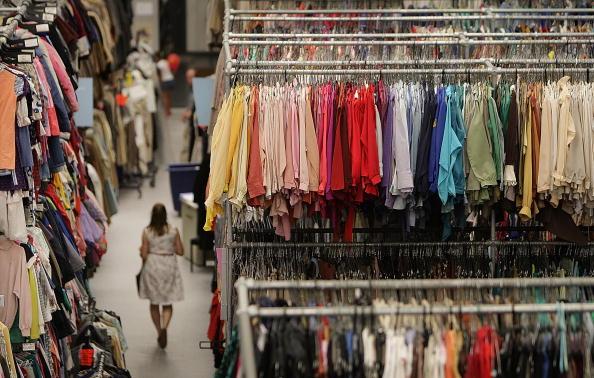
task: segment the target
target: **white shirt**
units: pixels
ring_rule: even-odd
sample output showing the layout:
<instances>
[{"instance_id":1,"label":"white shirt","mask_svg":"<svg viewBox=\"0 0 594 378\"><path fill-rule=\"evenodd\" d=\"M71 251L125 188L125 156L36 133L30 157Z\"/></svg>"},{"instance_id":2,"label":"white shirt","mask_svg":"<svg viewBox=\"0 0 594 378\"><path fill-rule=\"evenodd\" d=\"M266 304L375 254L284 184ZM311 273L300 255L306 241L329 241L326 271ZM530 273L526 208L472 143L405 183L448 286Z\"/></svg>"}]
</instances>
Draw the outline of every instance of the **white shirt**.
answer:
<instances>
[{"instance_id":1,"label":"white shirt","mask_svg":"<svg viewBox=\"0 0 594 378\"><path fill-rule=\"evenodd\" d=\"M169 66L168 60L162 59L157 62L157 68L158 68L160 72L161 80L164 82L168 81L172 81L174 80L174 76Z\"/></svg>"}]
</instances>

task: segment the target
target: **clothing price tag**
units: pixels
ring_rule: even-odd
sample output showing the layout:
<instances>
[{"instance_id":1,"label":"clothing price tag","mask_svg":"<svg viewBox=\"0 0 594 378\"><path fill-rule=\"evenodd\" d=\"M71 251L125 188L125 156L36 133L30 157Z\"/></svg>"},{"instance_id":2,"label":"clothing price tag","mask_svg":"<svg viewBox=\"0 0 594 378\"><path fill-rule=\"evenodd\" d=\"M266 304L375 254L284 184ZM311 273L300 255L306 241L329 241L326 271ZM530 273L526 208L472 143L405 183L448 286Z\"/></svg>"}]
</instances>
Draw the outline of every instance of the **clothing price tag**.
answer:
<instances>
[{"instance_id":1,"label":"clothing price tag","mask_svg":"<svg viewBox=\"0 0 594 378\"><path fill-rule=\"evenodd\" d=\"M38 24L37 26L36 24L36 29L37 33L45 33L49 32L49 24Z\"/></svg>"},{"instance_id":2,"label":"clothing price tag","mask_svg":"<svg viewBox=\"0 0 594 378\"><path fill-rule=\"evenodd\" d=\"M44 12L49 14L56 15L57 15L57 7L45 7Z\"/></svg>"},{"instance_id":3,"label":"clothing price tag","mask_svg":"<svg viewBox=\"0 0 594 378\"><path fill-rule=\"evenodd\" d=\"M30 63L32 62L32 58L31 55L25 54L19 54L18 57L18 62L21 63Z\"/></svg>"},{"instance_id":4,"label":"clothing price tag","mask_svg":"<svg viewBox=\"0 0 594 378\"><path fill-rule=\"evenodd\" d=\"M44 13L42 17L42 18L44 21L53 22L55 18L56 17L52 14Z\"/></svg>"},{"instance_id":5,"label":"clothing price tag","mask_svg":"<svg viewBox=\"0 0 594 378\"><path fill-rule=\"evenodd\" d=\"M4 307L5 305L5 299L4 295L0 295L0 307Z\"/></svg>"},{"instance_id":6,"label":"clothing price tag","mask_svg":"<svg viewBox=\"0 0 594 378\"><path fill-rule=\"evenodd\" d=\"M35 343L23 343L22 346L22 350L25 351L35 351Z\"/></svg>"},{"instance_id":7,"label":"clothing price tag","mask_svg":"<svg viewBox=\"0 0 594 378\"><path fill-rule=\"evenodd\" d=\"M39 45L39 43L37 38L38 37L34 38L25 39L24 42L25 47L31 48L32 47L38 47Z\"/></svg>"}]
</instances>

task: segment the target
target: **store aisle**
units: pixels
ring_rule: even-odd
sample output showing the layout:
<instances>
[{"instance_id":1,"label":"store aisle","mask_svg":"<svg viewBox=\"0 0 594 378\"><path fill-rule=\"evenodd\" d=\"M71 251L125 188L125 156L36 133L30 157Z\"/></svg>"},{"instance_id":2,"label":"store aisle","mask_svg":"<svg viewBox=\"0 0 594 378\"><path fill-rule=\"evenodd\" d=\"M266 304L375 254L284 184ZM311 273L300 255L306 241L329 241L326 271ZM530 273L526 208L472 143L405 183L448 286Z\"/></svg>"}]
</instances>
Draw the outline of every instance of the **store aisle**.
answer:
<instances>
[{"instance_id":1,"label":"store aisle","mask_svg":"<svg viewBox=\"0 0 594 378\"><path fill-rule=\"evenodd\" d=\"M148 222L152 205L156 202L162 202L168 207L170 222L178 226L181 222L174 212L172 206L166 165L162 164L158 173L155 188L150 188L147 181L143 188L143 195L140 200L136 191L128 190L122 192L119 201L119 213L114 217L108 234L109 250L91 283L93 293L96 297L98 307L112 309L121 316L124 330L129 346L126 356L128 368L133 377L151 378L174 377L210 377L214 373L212 353L208 350L199 350L198 341L205 340L209 318L211 270L197 268L191 274L189 263L184 257L178 259L182 273L186 300L174 305L173 319L168 333L169 345L164 351L159 348L156 339L157 335L150 319L148 301L139 299L136 291L135 276L140 267L139 249L141 232ZM182 127L178 111L172 115L162 134L163 153L167 161L176 161L182 134Z\"/></svg>"}]
</instances>

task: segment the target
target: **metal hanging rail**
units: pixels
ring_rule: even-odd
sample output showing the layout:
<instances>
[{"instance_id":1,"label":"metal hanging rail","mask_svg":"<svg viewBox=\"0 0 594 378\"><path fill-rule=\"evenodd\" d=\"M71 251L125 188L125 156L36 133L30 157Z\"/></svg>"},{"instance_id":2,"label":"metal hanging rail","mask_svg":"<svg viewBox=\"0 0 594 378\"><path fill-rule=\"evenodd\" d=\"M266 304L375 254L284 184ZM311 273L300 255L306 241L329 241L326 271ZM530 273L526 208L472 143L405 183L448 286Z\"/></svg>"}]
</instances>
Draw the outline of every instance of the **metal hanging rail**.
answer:
<instances>
[{"instance_id":1,"label":"metal hanging rail","mask_svg":"<svg viewBox=\"0 0 594 378\"><path fill-rule=\"evenodd\" d=\"M403 39L410 38L426 39L435 38L531 38L544 38L548 37L557 38L590 37L594 37L594 33L590 32L557 32L537 33L509 32L511 33L491 32L478 33L470 32L436 33L327 33L238 33L230 32L227 37L231 39L240 38L245 38L264 39L268 38L287 39L316 38L314 39L343 38L378 39L385 38Z\"/></svg>"},{"instance_id":2,"label":"metal hanging rail","mask_svg":"<svg viewBox=\"0 0 594 378\"><path fill-rule=\"evenodd\" d=\"M305 15L326 14L420 14L494 14L534 13L536 14L545 13L594 13L594 8L533 8L529 9L525 8L481 8L477 9L473 8L427 9L397 9L391 8L389 9L309 9L305 10L299 9L248 9L244 10L236 9L231 9L229 14L233 15L268 14L301 14Z\"/></svg>"},{"instance_id":3,"label":"metal hanging rail","mask_svg":"<svg viewBox=\"0 0 594 378\"><path fill-rule=\"evenodd\" d=\"M313 41L303 40L230 40L226 42L231 46L239 45L262 46L346 46L359 45L363 43L368 46L433 46L456 45L558 45L581 44L594 44L594 39L537 39L499 40L453 39L451 40L393 40L367 41L363 42L359 40L317 40ZM356 38L356 34L350 36Z\"/></svg>"},{"instance_id":4,"label":"metal hanging rail","mask_svg":"<svg viewBox=\"0 0 594 378\"><path fill-rule=\"evenodd\" d=\"M229 17L231 21L243 22L248 21L258 21L267 22L272 21L295 22L306 22L310 23L317 22L325 22L329 21L334 22L372 21L391 22L433 22L456 21L488 21L535 20L565 21L569 20L580 21L587 21L594 20L594 15L545 15L523 14L510 14L472 15L463 15L421 16L383 16L378 14L377 16L318 16L314 15L298 16L237 16L230 13Z\"/></svg>"},{"instance_id":5,"label":"metal hanging rail","mask_svg":"<svg viewBox=\"0 0 594 378\"><path fill-rule=\"evenodd\" d=\"M524 65L584 65L582 64L594 65L594 59L545 59L497 59L486 58L482 59L430 59L388 60L336 60L314 61L292 60L270 61L244 60L232 59L231 62L234 67L255 67L260 68L265 67L288 66L286 67L305 66L311 67L324 66L396 66L419 65L469 65L467 66L484 64L500 65L508 65L515 64Z\"/></svg>"},{"instance_id":6,"label":"metal hanging rail","mask_svg":"<svg viewBox=\"0 0 594 378\"><path fill-rule=\"evenodd\" d=\"M263 74L282 75L363 75L402 74L431 74L435 75L440 74L503 74L526 73L589 73L591 68L540 68L542 67L526 68L522 67L516 68L509 68L493 67L491 68L454 68L432 69L418 69L414 68L394 69L291 69L244 69L232 68L227 71L228 74L263 75Z\"/></svg>"},{"instance_id":7,"label":"metal hanging rail","mask_svg":"<svg viewBox=\"0 0 594 378\"><path fill-rule=\"evenodd\" d=\"M470 305L455 305L449 306L445 305L429 306L406 306L406 305L381 308L370 306L317 307L260 308L255 306L249 306L246 311L250 317L285 317L318 316L387 315L417 315L430 314L434 315L463 314L494 314L519 313L553 313L559 311L562 307L565 312L594 312L594 303L561 303L525 304L500 304L490 305L486 304Z\"/></svg>"},{"instance_id":8,"label":"metal hanging rail","mask_svg":"<svg viewBox=\"0 0 594 378\"><path fill-rule=\"evenodd\" d=\"M260 281L248 278L239 278L235 287L244 285L250 290L281 290L285 289L314 290L355 289L378 290L408 290L412 289L419 290L425 289L429 290L438 289L461 289L514 288L518 289L533 288L572 287L581 287L594 286L594 277L567 277L561 278L550 277L546 278L502 278L470 279L423 279L401 280L311 280L307 281L301 280L282 280Z\"/></svg>"},{"instance_id":9,"label":"metal hanging rail","mask_svg":"<svg viewBox=\"0 0 594 378\"><path fill-rule=\"evenodd\" d=\"M470 247L493 246L568 246L585 247L590 248L594 247L594 242L583 245L579 245L570 242L558 241L545 242L541 241L509 241L488 240L484 241L441 242L333 242L325 243L303 242L298 243L298 247L309 248L360 248L364 247L371 248L400 247L430 247L432 246L455 247L465 246ZM228 248L234 249L247 248L284 248L291 247L292 243L262 242L235 242L228 245Z\"/></svg>"}]
</instances>

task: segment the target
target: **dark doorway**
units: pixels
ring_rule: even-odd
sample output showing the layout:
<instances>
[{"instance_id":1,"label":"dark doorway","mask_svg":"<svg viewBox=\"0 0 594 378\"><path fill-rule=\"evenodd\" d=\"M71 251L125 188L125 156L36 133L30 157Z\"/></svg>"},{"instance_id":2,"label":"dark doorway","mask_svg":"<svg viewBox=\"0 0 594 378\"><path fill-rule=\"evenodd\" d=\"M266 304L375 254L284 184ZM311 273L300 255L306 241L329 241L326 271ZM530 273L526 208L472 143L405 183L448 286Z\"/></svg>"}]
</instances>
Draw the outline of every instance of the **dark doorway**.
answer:
<instances>
[{"instance_id":1,"label":"dark doorway","mask_svg":"<svg viewBox=\"0 0 594 378\"><path fill-rule=\"evenodd\" d=\"M167 53L171 52L182 53L186 52L186 0L160 0L160 41L161 51Z\"/></svg>"}]
</instances>

